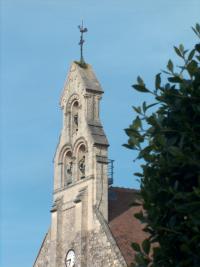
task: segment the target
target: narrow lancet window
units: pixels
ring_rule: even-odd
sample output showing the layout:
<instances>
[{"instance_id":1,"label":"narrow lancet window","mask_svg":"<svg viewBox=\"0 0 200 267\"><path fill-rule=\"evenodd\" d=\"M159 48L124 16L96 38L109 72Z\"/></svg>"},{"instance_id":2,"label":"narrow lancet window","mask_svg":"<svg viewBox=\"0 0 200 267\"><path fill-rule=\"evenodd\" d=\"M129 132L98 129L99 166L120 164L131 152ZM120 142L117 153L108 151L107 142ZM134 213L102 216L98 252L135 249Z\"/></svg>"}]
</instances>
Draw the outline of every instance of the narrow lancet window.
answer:
<instances>
[{"instance_id":1,"label":"narrow lancet window","mask_svg":"<svg viewBox=\"0 0 200 267\"><path fill-rule=\"evenodd\" d=\"M79 109L79 105L78 101L75 101L72 107L72 125L73 133L77 132L78 131L79 123L79 112L78 114Z\"/></svg>"},{"instance_id":2,"label":"narrow lancet window","mask_svg":"<svg viewBox=\"0 0 200 267\"><path fill-rule=\"evenodd\" d=\"M78 169L78 178L80 179L84 179L86 176L86 150L85 145L82 144L79 148L78 153L77 163L78 167L77 165Z\"/></svg>"},{"instance_id":3,"label":"narrow lancet window","mask_svg":"<svg viewBox=\"0 0 200 267\"><path fill-rule=\"evenodd\" d=\"M65 156L64 161L64 186L66 186L72 183L72 178L73 166L72 153L69 151L68 151Z\"/></svg>"}]
</instances>

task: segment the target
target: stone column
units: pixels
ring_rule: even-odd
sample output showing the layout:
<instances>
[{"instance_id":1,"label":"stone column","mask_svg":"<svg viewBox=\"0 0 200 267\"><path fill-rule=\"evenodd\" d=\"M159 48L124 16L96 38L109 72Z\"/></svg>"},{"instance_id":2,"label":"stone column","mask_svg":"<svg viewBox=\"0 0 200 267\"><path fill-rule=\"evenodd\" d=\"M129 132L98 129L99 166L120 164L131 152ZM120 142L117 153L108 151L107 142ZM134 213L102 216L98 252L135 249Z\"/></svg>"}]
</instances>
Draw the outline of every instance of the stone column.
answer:
<instances>
[{"instance_id":1,"label":"stone column","mask_svg":"<svg viewBox=\"0 0 200 267\"><path fill-rule=\"evenodd\" d=\"M54 191L58 190L58 189L62 188L62 173L63 163L61 162L57 163L57 164L55 163L54 167L55 165L54 180Z\"/></svg>"},{"instance_id":2,"label":"stone column","mask_svg":"<svg viewBox=\"0 0 200 267\"><path fill-rule=\"evenodd\" d=\"M94 119L95 121L99 121L99 110L100 100L103 98L99 95L96 95L94 99Z\"/></svg>"},{"instance_id":3,"label":"stone column","mask_svg":"<svg viewBox=\"0 0 200 267\"><path fill-rule=\"evenodd\" d=\"M67 110L64 115L63 127L63 131L62 129L64 135L66 135L66 137L71 138L71 132L70 134L71 124L71 112L68 110Z\"/></svg>"},{"instance_id":4,"label":"stone column","mask_svg":"<svg viewBox=\"0 0 200 267\"><path fill-rule=\"evenodd\" d=\"M87 187L85 187L80 190L74 201L76 204L76 215L75 220L76 218L76 225L75 230L76 228L77 241L79 238L80 242L81 243L76 244L78 251L80 248L80 255L78 255L77 261L77 266L84 267L88 267L87 264L87 253L88 255L87 246L88 224L88 192Z\"/></svg>"},{"instance_id":5,"label":"stone column","mask_svg":"<svg viewBox=\"0 0 200 267\"><path fill-rule=\"evenodd\" d=\"M107 201L108 189L107 167L108 161L107 156L103 155L102 156L98 155L96 157L97 163L97 167L96 184L96 206L104 216L105 220L108 220L108 205Z\"/></svg>"},{"instance_id":6,"label":"stone column","mask_svg":"<svg viewBox=\"0 0 200 267\"><path fill-rule=\"evenodd\" d=\"M63 267L63 261L62 263L63 255L63 247L62 238L61 234L62 234L63 221L62 210L63 198L60 198L57 202L57 228L56 245L56 267Z\"/></svg>"},{"instance_id":7,"label":"stone column","mask_svg":"<svg viewBox=\"0 0 200 267\"><path fill-rule=\"evenodd\" d=\"M93 120L93 98L91 94L85 94L84 96L85 100L86 114L89 121Z\"/></svg>"},{"instance_id":8,"label":"stone column","mask_svg":"<svg viewBox=\"0 0 200 267\"><path fill-rule=\"evenodd\" d=\"M57 248L56 250L57 244L57 235L58 221L57 204L55 201L51 210L51 227L50 234L51 238L50 247L50 267L54 267L56 266L56 262Z\"/></svg>"},{"instance_id":9,"label":"stone column","mask_svg":"<svg viewBox=\"0 0 200 267\"><path fill-rule=\"evenodd\" d=\"M88 192L86 188L83 193L82 202L82 217L81 234L81 267L88 267L87 262L87 253L88 255L87 247L87 243L88 225Z\"/></svg>"}]
</instances>

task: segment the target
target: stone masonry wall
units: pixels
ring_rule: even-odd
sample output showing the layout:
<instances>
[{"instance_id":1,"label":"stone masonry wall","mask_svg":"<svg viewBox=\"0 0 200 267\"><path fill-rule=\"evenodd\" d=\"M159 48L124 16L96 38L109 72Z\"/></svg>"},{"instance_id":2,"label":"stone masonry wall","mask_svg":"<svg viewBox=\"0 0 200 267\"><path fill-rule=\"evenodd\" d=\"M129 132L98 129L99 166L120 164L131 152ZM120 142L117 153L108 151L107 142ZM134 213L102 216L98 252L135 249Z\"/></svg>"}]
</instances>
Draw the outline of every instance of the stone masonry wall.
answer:
<instances>
[{"instance_id":1,"label":"stone masonry wall","mask_svg":"<svg viewBox=\"0 0 200 267\"><path fill-rule=\"evenodd\" d=\"M96 217L96 223L95 221L96 226L95 230L85 233L77 233L73 241L70 245L75 251L76 255L76 262L75 267L127 267L127 265L109 229L107 224L101 214L97 214L99 215L94 217ZM65 253L62 257L63 264L59 265L59 267L64 267L64 261ZM102 221L99 220L99 216L102 216L101 219Z\"/></svg>"},{"instance_id":2,"label":"stone masonry wall","mask_svg":"<svg viewBox=\"0 0 200 267\"><path fill-rule=\"evenodd\" d=\"M120 256L115 251L115 250L110 242L109 242L107 237L103 229L100 229L100 231L95 231L91 232L88 236L88 254L89 254L88 258L87 267L124 267L127 265L122 265L119 260Z\"/></svg>"},{"instance_id":3,"label":"stone masonry wall","mask_svg":"<svg viewBox=\"0 0 200 267\"><path fill-rule=\"evenodd\" d=\"M42 244L40 250L36 259L34 263L33 267L49 267L50 265L50 230L46 235Z\"/></svg>"},{"instance_id":4,"label":"stone masonry wall","mask_svg":"<svg viewBox=\"0 0 200 267\"><path fill-rule=\"evenodd\" d=\"M128 267L111 233L109 228L102 215L96 209L95 213L96 221L97 226L95 230L88 232L83 236L83 233L77 233L73 241L70 245L75 249L76 257L76 267ZM50 267L50 230L44 240L33 267ZM64 258L65 258L67 249L63 243L64 247L62 249L57 246L57 253L62 255L60 259L57 267L65 267ZM79 249L81 245L82 249Z\"/></svg>"},{"instance_id":5,"label":"stone masonry wall","mask_svg":"<svg viewBox=\"0 0 200 267\"><path fill-rule=\"evenodd\" d=\"M127 265L112 235L108 225L101 213L98 209L94 208L94 210L95 216L99 225L99 230L96 230L90 233L88 237L88 251L90 256L88 258L88 267L127 267Z\"/></svg>"}]
</instances>

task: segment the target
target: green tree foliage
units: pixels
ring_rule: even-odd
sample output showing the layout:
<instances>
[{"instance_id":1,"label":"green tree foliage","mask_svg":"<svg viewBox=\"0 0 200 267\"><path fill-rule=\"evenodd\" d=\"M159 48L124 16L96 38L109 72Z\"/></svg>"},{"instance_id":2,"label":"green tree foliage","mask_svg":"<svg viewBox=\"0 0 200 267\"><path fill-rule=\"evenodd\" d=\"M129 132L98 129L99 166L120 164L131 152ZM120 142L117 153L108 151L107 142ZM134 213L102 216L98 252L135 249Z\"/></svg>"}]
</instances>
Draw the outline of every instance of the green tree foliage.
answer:
<instances>
[{"instance_id":1,"label":"green tree foliage","mask_svg":"<svg viewBox=\"0 0 200 267\"><path fill-rule=\"evenodd\" d=\"M148 106L145 102L139 107L133 107L137 115L128 129L124 129L129 138L126 147L138 151L138 159L143 159L144 162L141 173L135 173L141 180L141 195L143 199L143 208L145 211L135 215L144 224L144 229L148 234L149 237L140 245L133 243L132 246L137 253L133 266L142 267L200 267L200 44L198 43L191 51L185 50L184 46L174 47L175 52L181 59L183 63L182 66L175 67L174 63L169 59L167 66L167 71L163 71L167 76L167 83L162 85L161 78L161 73L157 74L155 78L155 90L151 90L147 88L142 78L138 77L137 84L133 85L134 89L140 92L153 94L156 102ZM200 39L200 25L197 23L193 30L196 34ZM149 109L154 105L154 112L150 114Z\"/></svg>"}]
</instances>

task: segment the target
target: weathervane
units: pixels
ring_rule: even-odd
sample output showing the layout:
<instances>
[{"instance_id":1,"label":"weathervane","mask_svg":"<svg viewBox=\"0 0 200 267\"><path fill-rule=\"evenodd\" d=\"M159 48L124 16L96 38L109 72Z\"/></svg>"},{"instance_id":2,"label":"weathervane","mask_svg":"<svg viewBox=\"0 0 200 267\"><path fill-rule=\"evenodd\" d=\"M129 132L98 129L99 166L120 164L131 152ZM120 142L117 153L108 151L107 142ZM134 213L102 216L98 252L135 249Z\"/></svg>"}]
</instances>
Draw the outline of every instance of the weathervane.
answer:
<instances>
[{"instance_id":1,"label":"weathervane","mask_svg":"<svg viewBox=\"0 0 200 267\"><path fill-rule=\"evenodd\" d=\"M83 33L87 32L88 31L86 27L85 29L83 26L83 19L82 21L82 25L79 25L78 27L80 31L81 34L80 39L79 45L80 45L81 52L80 59L80 63L82 64L86 63L84 62L83 53L83 45L85 41L84 41L83 37Z\"/></svg>"}]
</instances>

